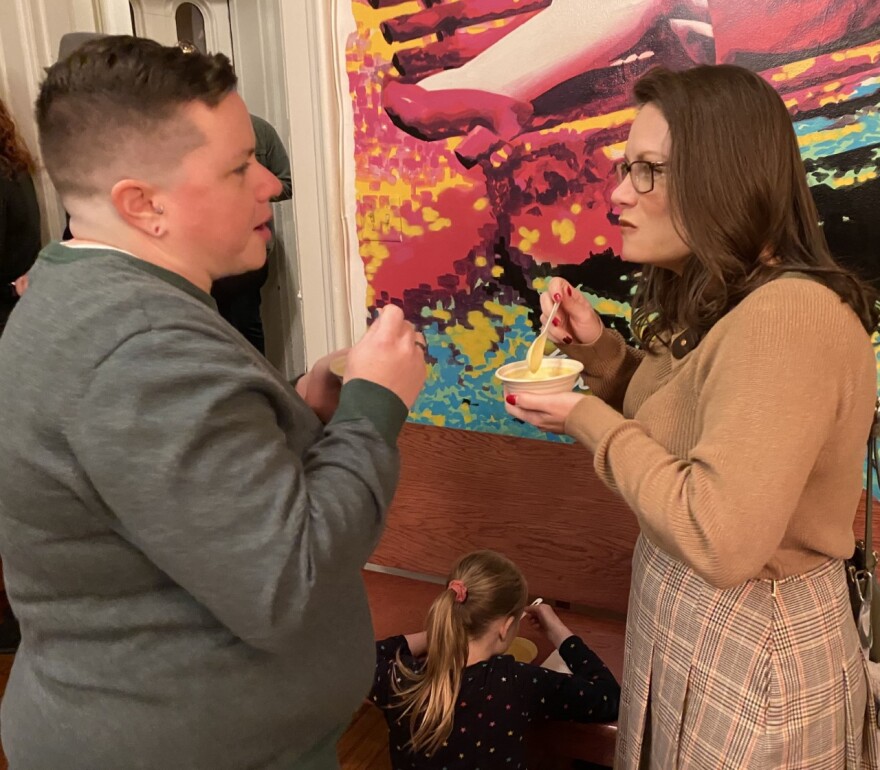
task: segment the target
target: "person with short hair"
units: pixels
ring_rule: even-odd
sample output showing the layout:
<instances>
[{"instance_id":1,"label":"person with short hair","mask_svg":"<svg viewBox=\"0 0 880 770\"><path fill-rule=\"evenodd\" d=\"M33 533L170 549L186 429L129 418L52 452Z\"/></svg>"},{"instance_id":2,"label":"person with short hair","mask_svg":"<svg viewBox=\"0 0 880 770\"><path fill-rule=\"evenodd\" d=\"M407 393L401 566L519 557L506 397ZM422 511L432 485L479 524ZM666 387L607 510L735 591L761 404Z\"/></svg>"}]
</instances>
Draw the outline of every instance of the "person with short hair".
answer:
<instances>
[{"instance_id":1,"label":"person with short hair","mask_svg":"<svg viewBox=\"0 0 880 770\"><path fill-rule=\"evenodd\" d=\"M191 54L144 39L115 35L86 43L47 71L36 106L44 163L70 215L74 240L46 246L31 273L31 284L0 340L0 468L0 545L10 597L23 635L2 703L2 742L11 766L38 770L111 770L143 768L222 770L336 767L336 742L369 687L373 663L373 632L360 570L378 540L400 470L396 438L425 379L424 341L396 306L384 307L361 341L348 350L344 381L329 372L330 357L322 358L293 386L219 316L209 293L215 279L259 268L265 259L271 198L280 192L280 182L254 159L254 131L227 57Z\"/></svg>"}]
</instances>

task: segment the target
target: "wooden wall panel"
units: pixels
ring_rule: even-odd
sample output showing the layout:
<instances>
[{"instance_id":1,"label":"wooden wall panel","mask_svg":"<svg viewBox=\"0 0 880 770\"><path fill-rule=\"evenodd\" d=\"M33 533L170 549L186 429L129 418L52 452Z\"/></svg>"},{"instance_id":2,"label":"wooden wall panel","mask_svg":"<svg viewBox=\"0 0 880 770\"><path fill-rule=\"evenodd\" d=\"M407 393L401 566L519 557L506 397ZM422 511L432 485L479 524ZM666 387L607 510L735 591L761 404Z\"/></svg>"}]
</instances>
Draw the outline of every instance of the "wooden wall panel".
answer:
<instances>
[{"instance_id":1,"label":"wooden wall panel","mask_svg":"<svg viewBox=\"0 0 880 770\"><path fill-rule=\"evenodd\" d=\"M402 478L382 540L370 560L374 564L444 577L455 558L475 548L492 548L506 554L522 568L529 581L531 594L593 608L619 616L625 614L630 581L631 553L639 530L634 517L623 501L600 482L592 469L592 457L583 447L496 435L408 424L401 435ZM857 536L863 534L863 512L860 507L854 526ZM880 550L880 510L873 538L876 549Z\"/></svg>"},{"instance_id":2,"label":"wooden wall panel","mask_svg":"<svg viewBox=\"0 0 880 770\"><path fill-rule=\"evenodd\" d=\"M619 615L625 613L629 587L632 549L639 529L628 507L599 481L592 469L592 457L583 447L504 436L407 424L401 437L402 477L384 536L370 561L375 564L443 576L458 556L476 548L491 548L507 554L526 574L532 594L597 608Z\"/></svg>"}]
</instances>

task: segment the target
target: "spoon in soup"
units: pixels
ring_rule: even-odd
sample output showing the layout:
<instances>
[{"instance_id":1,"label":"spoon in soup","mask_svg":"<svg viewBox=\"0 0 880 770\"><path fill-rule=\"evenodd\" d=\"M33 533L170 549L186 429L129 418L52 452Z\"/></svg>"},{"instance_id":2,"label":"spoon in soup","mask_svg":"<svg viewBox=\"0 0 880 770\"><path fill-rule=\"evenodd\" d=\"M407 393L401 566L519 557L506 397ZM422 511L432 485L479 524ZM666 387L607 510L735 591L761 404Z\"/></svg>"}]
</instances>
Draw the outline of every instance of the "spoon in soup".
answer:
<instances>
[{"instance_id":1,"label":"spoon in soup","mask_svg":"<svg viewBox=\"0 0 880 770\"><path fill-rule=\"evenodd\" d=\"M561 300L554 303L546 322L542 330L530 346L526 356L529 371L533 373L537 372L541 365L544 355L545 341L552 321L560 305Z\"/></svg>"}]
</instances>

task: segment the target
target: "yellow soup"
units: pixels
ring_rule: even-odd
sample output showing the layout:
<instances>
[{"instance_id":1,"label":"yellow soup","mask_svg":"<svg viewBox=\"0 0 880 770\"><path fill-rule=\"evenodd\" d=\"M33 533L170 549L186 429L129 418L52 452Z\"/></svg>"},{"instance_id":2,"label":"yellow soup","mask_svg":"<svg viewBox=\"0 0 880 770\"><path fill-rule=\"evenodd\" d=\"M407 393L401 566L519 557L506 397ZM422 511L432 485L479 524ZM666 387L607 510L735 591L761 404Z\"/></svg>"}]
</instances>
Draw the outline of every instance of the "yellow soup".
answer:
<instances>
[{"instance_id":1,"label":"yellow soup","mask_svg":"<svg viewBox=\"0 0 880 770\"><path fill-rule=\"evenodd\" d=\"M568 373L569 369L562 363L565 359L554 360L545 358L536 373L529 370L527 365L520 369L513 370L503 375L508 379L514 380L533 381L543 380Z\"/></svg>"}]
</instances>

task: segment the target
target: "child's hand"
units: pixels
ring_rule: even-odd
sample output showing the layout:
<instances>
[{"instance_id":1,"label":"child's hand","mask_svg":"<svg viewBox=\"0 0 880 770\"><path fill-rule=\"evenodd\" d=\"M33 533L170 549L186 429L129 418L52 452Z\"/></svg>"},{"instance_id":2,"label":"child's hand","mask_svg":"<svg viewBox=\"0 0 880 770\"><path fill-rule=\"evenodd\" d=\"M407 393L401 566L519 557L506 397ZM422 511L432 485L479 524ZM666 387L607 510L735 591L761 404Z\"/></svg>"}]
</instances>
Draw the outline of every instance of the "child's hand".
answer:
<instances>
[{"instance_id":1,"label":"child's hand","mask_svg":"<svg viewBox=\"0 0 880 770\"><path fill-rule=\"evenodd\" d=\"M544 634L557 649L560 644L572 634L571 630L562 622L554 610L546 603L531 605L525 608L525 614L532 626Z\"/></svg>"}]
</instances>

